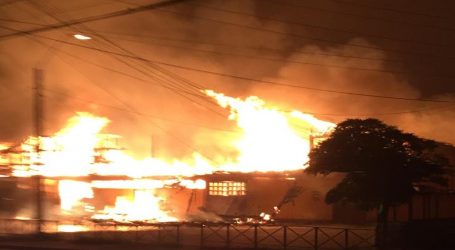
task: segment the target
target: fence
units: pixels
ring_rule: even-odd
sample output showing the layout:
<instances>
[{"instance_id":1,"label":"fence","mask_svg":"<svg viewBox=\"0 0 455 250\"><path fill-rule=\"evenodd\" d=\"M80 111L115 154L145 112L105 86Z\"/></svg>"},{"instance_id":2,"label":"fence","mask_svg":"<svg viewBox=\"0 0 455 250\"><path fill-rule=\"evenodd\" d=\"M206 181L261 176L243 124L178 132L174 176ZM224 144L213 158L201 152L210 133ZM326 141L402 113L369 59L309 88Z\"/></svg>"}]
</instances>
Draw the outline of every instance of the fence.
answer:
<instances>
[{"instance_id":1,"label":"fence","mask_svg":"<svg viewBox=\"0 0 455 250\"><path fill-rule=\"evenodd\" d=\"M120 241L153 245L182 247L216 248L239 249L303 249L373 249L375 232L373 228L316 226L300 225L239 224L217 223L171 223L137 224L89 223L84 225L84 231L78 232L56 233L60 225L55 221L45 221L42 227L46 232L68 240ZM32 234L36 228L36 221L18 220L4 220L0 221L0 232L11 234ZM73 226L80 226L79 223Z\"/></svg>"},{"instance_id":2,"label":"fence","mask_svg":"<svg viewBox=\"0 0 455 250\"><path fill-rule=\"evenodd\" d=\"M36 232L37 228L37 220L25 219L8 219L2 218L0 221L0 234L32 234ZM43 220L41 223L41 227L44 232L54 232L58 231L58 227L59 223L58 221L50 220Z\"/></svg>"},{"instance_id":3,"label":"fence","mask_svg":"<svg viewBox=\"0 0 455 250\"><path fill-rule=\"evenodd\" d=\"M265 248L282 249L366 249L374 247L374 230L371 228L344 228L332 227L291 225L262 225L256 224L246 225L224 224L200 224L200 247L250 248L257 249Z\"/></svg>"}]
</instances>

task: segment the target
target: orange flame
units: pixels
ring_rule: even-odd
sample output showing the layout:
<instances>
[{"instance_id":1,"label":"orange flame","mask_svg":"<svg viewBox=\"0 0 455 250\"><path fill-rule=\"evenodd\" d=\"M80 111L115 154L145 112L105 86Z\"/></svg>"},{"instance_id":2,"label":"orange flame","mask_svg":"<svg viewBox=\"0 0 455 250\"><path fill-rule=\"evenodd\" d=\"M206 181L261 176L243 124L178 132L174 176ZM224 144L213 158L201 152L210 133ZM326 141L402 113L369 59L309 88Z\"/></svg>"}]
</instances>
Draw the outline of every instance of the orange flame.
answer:
<instances>
[{"instance_id":1,"label":"orange flame","mask_svg":"<svg viewBox=\"0 0 455 250\"><path fill-rule=\"evenodd\" d=\"M132 199L122 196L117 198L114 207L106 206L103 211L92 216L92 219L108 220L110 219L119 222L127 222L140 221L157 222L155 221L166 222L177 221L178 219L169 215L161 209L162 200L150 191L140 190L136 190Z\"/></svg>"},{"instance_id":2,"label":"orange flame","mask_svg":"<svg viewBox=\"0 0 455 250\"><path fill-rule=\"evenodd\" d=\"M229 97L219 93L209 90L204 91L208 96L212 97L224 108L230 108L230 114L229 119L236 121L238 126L243 130L243 136L233 143L240 154L236 163L221 167L225 170L232 171L248 172L259 171L263 172L270 171L276 171L295 170L304 168L304 163L308 162L309 144L309 135L312 133L324 133L335 126L334 124L316 119L313 115L304 114L298 111L286 112L280 111L276 108L269 108L265 106L265 102L259 98L254 96L242 100L238 98ZM301 131L305 129L306 136L302 136Z\"/></svg>"},{"instance_id":3,"label":"orange flame","mask_svg":"<svg viewBox=\"0 0 455 250\"><path fill-rule=\"evenodd\" d=\"M136 159L121 149L116 142L119 136L100 134L110 121L106 118L99 117L89 113L78 113L68 121L67 125L52 137L31 137L19 147L19 151L11 152L10 163L13 167L12 175L20 177L36 175L51 177L71 177L95 175L126 176L132 178L128 180L106 181L92 181L88 182L68 180L59 181L59 191L62 211L70 212L77 207L86 206L86 211L93 212L93 219L110 219L123 222L136 220L157 221L173 221L178 219L162 209L162 200L157 196L156 189L177 186L193 189L206 189L205 181L183 179L191 176L209 174L218 170L225 171L254 172L281 171L303 169L308 159L309 147L309 138L312 133L325 133L336 125L319 120L313 116L297 111L285 112L273 107L267 107L264 101L257 97L249 97L244 100L208 90L203 92L216 100L219 105L230 110L229 120L235 120L242 133L238 138L228 143L227 147L234 147L238 154L237 158L228 160L215 166L198 152L194 152L190 160L176 160L169 162L156 158ZM107 206L101 211L94 211L94 207L86 205L84 199L92 199L94 195L93 188L128 189L136 190L133 197L118 196L114 207ZM168 176L165 180L150 180L155 176ZM1 144L0 149L3 153L9 147ZM1 161L5 162L8 158L2 156ZM36 152L37 147L41 150Z\"/></svg>"}]
</instances>

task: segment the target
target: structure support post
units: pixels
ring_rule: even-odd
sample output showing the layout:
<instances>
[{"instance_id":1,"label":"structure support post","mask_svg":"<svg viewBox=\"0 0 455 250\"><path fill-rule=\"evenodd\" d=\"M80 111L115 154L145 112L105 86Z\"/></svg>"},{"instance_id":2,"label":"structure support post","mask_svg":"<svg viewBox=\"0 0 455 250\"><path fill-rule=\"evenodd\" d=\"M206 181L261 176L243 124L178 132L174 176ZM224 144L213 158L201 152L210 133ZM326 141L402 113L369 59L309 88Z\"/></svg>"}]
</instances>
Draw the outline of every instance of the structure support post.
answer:
<instances>
[{"instance_id":1,"label":"structure support post","mask_svg":"<svg viewBox=\"0 0 455 250\"><path fill-rule=\"evenodd\" d=\"M42 199L42 193L41 174L39 171L41 163L41 148L42 124L43 110L42 89L44 74L42 69L33 68L34 94L34 134L36 138L35 147L36 158L35 167L36 175L34 176L35 180L36 190L36 221L37 225L36 230L38 234L42 234L42 222L43 218Z\"/></svg>"}]
</instances>

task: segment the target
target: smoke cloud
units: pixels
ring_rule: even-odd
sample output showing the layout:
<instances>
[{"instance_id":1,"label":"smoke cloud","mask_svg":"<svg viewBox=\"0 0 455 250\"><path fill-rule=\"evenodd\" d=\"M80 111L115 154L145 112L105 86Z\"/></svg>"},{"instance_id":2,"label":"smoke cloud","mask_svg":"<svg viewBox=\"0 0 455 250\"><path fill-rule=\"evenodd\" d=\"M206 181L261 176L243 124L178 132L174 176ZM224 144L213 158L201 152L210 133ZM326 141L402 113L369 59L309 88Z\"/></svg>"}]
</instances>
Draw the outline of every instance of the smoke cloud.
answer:
<instances>
[{"instance_id":1,"label":"smoke cloud","mask_svg":"<svg viewBox=\"0 0 455 250\"><path fill-rule=\"evenodd\" d=\"M451 3L428 6L426 1L412 1L412 12L440 13L445 19L360 7L358 0L344 5L333 1L190 1L160 10L144 12L39 34L67 42L125 54L132 54L151 60L216 72L274 82L287 83L304 87L387 96L452 100L455 89L450 83L450 68L455 52L453 48L442 45L453 43L454 36L445 25L452 17L443 14L454 8ZM35 37L24 36L0 41L0 92L2 104L0 111L0 140L18 142L32 133L32 67L39 67L45 70L44 113L45 134L52 134L59 130L76 111L86 111L108 117L112 122L105 131L123 135L123 144L139 156L152 155L176 158L190 156L193 151L198 151L211 158L235 156L235 152L223 143L238 136L238 130L233 122L226 120L229 112L219 107L190 84L238 97L255 95L284 110L298 110L315 114L320 119L336 122L353 117L374 117L420 136L455 144L455 135L448 133L455 121L453 107L445 103L420 102L346 95L300 88L293 88L208 74L161 65L162 69L173 73L172 77L166 76L153 65L136 60ZM36 3L59 19L67 20L119 10L142 3L123 1L107 1L95 4L88 0L75 3L47 1ZM47 24L58 22L25 1L0 7L0 15L7 18ZM37 26L15 23L0 23L13 29L28 29ZM71 36L77 32L94 37L88 41L77 41ZM404 6L393 6L394 1L385 1L384 5L399 9ZM12 32L2 29L2 34ZM285 20L279 22L270 19Z\"/></svg>"}]
</instances>

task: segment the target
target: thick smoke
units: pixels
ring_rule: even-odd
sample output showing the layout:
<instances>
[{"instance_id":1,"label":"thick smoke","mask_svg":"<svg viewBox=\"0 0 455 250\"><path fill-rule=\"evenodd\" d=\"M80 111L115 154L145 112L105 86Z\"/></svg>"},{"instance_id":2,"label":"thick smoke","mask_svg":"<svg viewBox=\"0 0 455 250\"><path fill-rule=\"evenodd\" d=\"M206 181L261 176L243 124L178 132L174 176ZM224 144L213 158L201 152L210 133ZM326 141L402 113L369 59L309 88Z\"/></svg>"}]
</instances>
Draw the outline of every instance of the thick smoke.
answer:
<instances>
[{"instance_id":1,"label":"thick smoke","mask_svg":"<svg viewBox=\"0 0 455 250\"><path fill-rule=\"evenodd\" d=\"M365 8L355 4L341 4L333 1L232 1L190 1L163 10L150 11L39 34L68 42L128 54L111 43L112 42L139 56L153 60L227 74L316 88L377 95L419 98L453 100L454 85L448 85L454 48L424 44L450 44L454 38L446 26L449 10L454 6L427 6L424 1L410 1L410 5L394 6L394 0L382 3L397 9L412 6L412 11L430 13L427 9L440 13L446 19ZM113 121L106 131L124 135L123 144L141 156L152 154L159 156L178 158L188 156L196 150L213 159L223 155L228 158L235 156L235 152L223 143L227 137L231 139L237 136L235 124L226 119L228 113L205 98L193 96L200 93L189 87L187 82L176 90L162 79L163 75L144 62L37 38L24 37L0 40L0 90L2 101L0 131L0 139L17 142L31 133L32 67L42 67L46 74L44 98L45 108L45 132L50 135L63 126L67 118L77 111L86 111L107 117ZM257 95L271 104L286 110L296 109L315 114L318 118L335 122L352 117L375 117L421 136L455 144L455 136L448 132L454 123L453 108L443 103L429 103L365 97L294 88L218 76L162 66L167 70L200 86L233 96L243 97ZM36 3L58 18L66 20L99 14L135 6L124 1L95 4L87 0L75 3L46 1ZM57 22L25 1L0 7L0 15L7 18L47 24ZM86 42L78 41L71 37L76 31L92 35L94 39ZM2 22L2 25L17 29L27 29L35 26ZM254 14L260 17L218 11L203 6ZM284 24L263 17L286 20ZM124 72L119 74L104 68ZM310 24L305 27L294 23Z\"/></svg>"}]
</instances>

